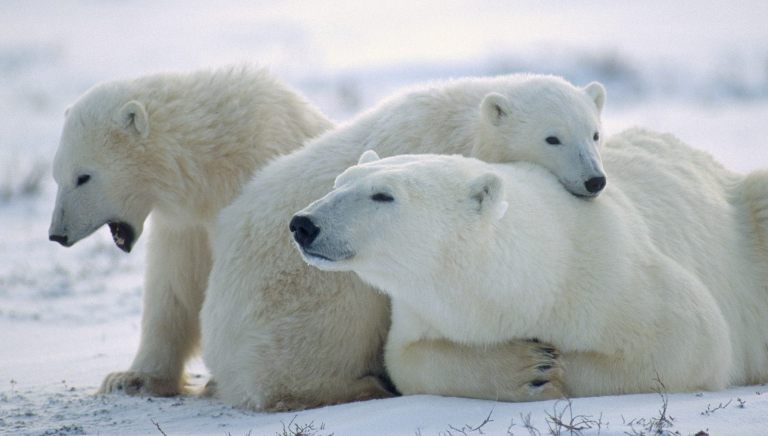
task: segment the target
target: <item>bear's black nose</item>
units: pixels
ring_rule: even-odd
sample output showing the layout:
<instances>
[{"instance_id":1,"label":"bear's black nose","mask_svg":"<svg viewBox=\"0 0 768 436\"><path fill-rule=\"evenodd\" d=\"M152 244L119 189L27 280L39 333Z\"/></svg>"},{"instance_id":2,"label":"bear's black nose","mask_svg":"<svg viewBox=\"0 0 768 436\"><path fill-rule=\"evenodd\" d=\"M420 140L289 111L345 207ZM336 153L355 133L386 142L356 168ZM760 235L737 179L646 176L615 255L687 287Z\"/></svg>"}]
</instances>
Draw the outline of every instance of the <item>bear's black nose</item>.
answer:
<instances>
[{"instance_id":1,"label":"bear's black nose","mask_svg":"<svg viewBox=\"0 0 768 436\"><path fill-rule=\"evenodd\" d=\"M601 191L605 187L606 183L606 177L594 177L587 180L584 184L586 190L590 193L597 193Z\"/></svg>"},{"instance_id":2,"label":"bear's black nose","mask_svg":"<svg viewBox=\"0 0 768 436\"><path fill-rule=\"evenodd\" d=\"M66 235L55 235L51 234L50 236L49 234L49 240L52 241L57 242L64 246L67 246L67 242L68 238Z\"/></svg>"},{"instance_id":3,"label":"bear's black nose","mask_svg":"<svg viewBox=\"0 0 768 436\"><path fill-rule=\"evenodd\" d=\"M301 247L307 247L312 243L320 232L320 228L315 225L309 217L302 215L296 215L291 220L289 224L289 228L292 233L295 240Z\"/></svg>"}]
</instances>

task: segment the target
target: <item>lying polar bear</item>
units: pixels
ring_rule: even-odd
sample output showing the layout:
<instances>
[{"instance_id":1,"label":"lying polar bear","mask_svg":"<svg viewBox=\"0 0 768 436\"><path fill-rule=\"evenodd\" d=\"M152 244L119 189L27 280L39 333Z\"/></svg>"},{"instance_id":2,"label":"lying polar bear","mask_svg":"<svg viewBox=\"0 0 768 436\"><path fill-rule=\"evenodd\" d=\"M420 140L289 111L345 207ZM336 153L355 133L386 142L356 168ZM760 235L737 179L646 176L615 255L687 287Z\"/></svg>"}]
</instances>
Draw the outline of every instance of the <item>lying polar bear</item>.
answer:
<instances>
[{"instance_id":1,"label":"lying polar bear","mask_svg":"<svg viewBox=\"0 0 768 436\"><path fill-rule=\"evenodd\" d=\"M295 212L330 191L335 176L357 161L362 152L371 147L383 156L407 153L458 153L486 160L528 160L542 165L555 174L565 190L581 197L595 197L606 184L599 153L602 146L600 113L605 103L605 89L597 82L579 88L558 77L523 74L481 78L466 78L434 83L394 95L354 119L309 142L306 146L276 159L257 172L242 194L221 212L213 245L213 263L201 315L202 346L205 363L216 383L208 390L229 404L260 410L297 409L390 395L377 380L382 374L382 348L389 326L389 301L351 273L327 274L308 267L296 254L285 226ZM492 351L503 357L503 367L516 369L501 382L494 371L477 372L476 377L491 386L501 383L519 391L515 398L530 400L561 396L557 386L560 365L548 346L524 341L513 341ZM513 349L521 358L508 358Z\"/></svg>"},{"instance_id":2,"label":"lying polar bear","mask_svg":"<svg viewBox=\"0 0 768 436\"><path fill-rule=\"evenodd\" d=\"M755 173L746 178L723 169L707 155L684 146L671 137L632 129L607 143L603 153L606 170L612 174L612 182L597 202L583 202L566 193L549 172L531 163L491 164L459 156L405 155L379 160L373 151L363 154L360 162L337 177L334 190L297 214L292 221L295 241L307 263L326 271L351 271L392 298L392 324L385 350L385 363L396 386L403 394L436 393L503 399L508 395L494 388L479 393L463 374L479 366L492 367L481 351L473 355L423 352L420 343L437 340L466 345L493 345L516 338L536 338L554 344L562 353L565 386L570 395L581 396L652 391L658 376L671 392L723 388L729 384L768 382L768 273L763 242L767 220L768 173Z\"/></svg>"}]
</instances>

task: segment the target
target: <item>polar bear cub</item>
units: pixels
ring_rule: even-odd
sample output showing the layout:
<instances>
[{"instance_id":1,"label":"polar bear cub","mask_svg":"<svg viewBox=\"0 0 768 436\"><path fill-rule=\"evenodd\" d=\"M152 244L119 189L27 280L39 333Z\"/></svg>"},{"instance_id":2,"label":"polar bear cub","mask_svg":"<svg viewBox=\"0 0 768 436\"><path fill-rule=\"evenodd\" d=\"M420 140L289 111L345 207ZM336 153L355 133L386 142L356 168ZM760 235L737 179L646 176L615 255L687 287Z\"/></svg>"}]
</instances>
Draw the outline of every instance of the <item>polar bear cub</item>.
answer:
<instances>
[{"instance_id":1,"label":"polar bear cub","mask_svg":"<svg viewBox=\"0 0 768 436\"><path fill-rule=\"evenodd\" d=\"M604 151L606 166L612 173L612 185L597 202L583 202L565 193L549 172L529 163L494 165L461 156L405 155L378 160L374 152L365 152L359 165L349 168L336 179L334 190L293 217L294 239L306 263L326 271L351 271L392 298L392 324L385 350L385 363L397 388L405 394L451 392L491 399L504 399L508 395L495 389L479 393L461 377L449 377L445 369L463 365L468 373L482 356L458 355L453 360L409 358L424 340L447 340L455 344L489 346L516 338L536 338L554 344L562 353L567 391L574 396L652 391L659 377L670 391L719 389L731 383L767 380L768 296L765 292L766 271L759 261L742 206L729 200L743 179L668 138L630 131Z\"/></svg>"},{"instance_id":2,"label":"polar bear cub","mask_svg":"<svg viewBox=\"0 0 768 436\"><path fill-rule=\"evenodd\" d=\"M536 163L552 171L569 192L577 196L592 197L598 196L607 183L600 155L602 143L600 115L606 101L606 91L600 83L594 81L582 88L576 88L560 78L549 76L532 76L510 97L494 91L486 95L480 105L481 121L471 156L487 162L497 163L517 161L526 161Z\"/></svg>"}]
</instances>

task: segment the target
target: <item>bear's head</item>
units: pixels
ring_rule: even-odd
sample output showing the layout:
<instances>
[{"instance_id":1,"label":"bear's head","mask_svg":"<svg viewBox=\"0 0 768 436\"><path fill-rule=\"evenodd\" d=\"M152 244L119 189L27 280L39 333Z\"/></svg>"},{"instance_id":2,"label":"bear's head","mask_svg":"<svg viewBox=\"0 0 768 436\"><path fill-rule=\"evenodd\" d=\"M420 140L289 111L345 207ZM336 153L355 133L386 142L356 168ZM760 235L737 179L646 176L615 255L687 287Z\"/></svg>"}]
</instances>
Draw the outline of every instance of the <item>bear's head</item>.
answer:
<instances>
[{"instance_id":1,"label":"bear's head","mask_svg":"<svg viewBox=\"0 0 768 436\"><path fill-rule=\"evenodd\" d=\"M607 183L600 156L602 138L600 114L605 102L606 92L601 83L593 82L582 88L577 88L561 78L550 76L534 76L505 95L497 92L486 94L479 108L479 130L472 156L487 162L529 161L541 165L555 174L566 189L573 194L582 197L596 197Z\"/></svg>"},{"instance_id":2,"label":"bear's head","mask_svg":"<svg viewBox=\"0 0 768 436\"><path fill-rule=\"evenodd\" d=\"M441 255L446 247L455 244L456 238L470 237L494 225L504 214L507 208L501 178L493 172L478 169L479 161L458 156L402 155L379 160L374 152L368 151L361 156L359 164L348 169L337 177L333 191L294 215L289 225L296 245L307 263L323 270L357 272L364 280L385 289L381 282L392 271L415 268L425 271L435 271L441 267L428 263L445 261Z\"/></svg>"},{"instance_id":3,"label":"bear's head","mask_svg":"<svg viewBox=\"0 0 768 436\"><path fill-rule=\"evenodd\" d=\"M65 121L59 146L53 162L53 176L58 186L56 201L48 238L65 246L70 246L91 234L103 225L108 224L116 245L125 252L129 252L142 232L144 222L151 210L153 201L149 180L152 170L147 151L150 128L147 110L141 102L130 99L125 88L114 84L104 84L90 90L65 112Z\"/></svg>"}]
</instances>

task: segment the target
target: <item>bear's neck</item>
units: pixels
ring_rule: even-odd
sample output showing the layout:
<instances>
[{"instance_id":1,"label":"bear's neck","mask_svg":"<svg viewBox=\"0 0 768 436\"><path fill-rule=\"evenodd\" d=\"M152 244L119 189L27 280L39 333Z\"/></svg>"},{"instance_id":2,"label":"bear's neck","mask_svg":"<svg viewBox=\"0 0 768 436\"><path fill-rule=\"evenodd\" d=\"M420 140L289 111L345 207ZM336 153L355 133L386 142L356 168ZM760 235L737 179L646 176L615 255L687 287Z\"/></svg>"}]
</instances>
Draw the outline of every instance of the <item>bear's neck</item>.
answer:
<instances>
[{"instance_id":1,"label":"bear's neck","mask_svg":"<svg viewBox=\"0 0 768 436\"><path fill-rule=\"evenodd\" d=\"M135 97L146 104L150 123L149 147L155 147L157 158L153 164L154 184L157 188L155 211L160 215L179 221L184 220L208 223L213 221L222 207L230 203L257 169L274 157L300 146L308 139L330 128L331 124L322 114L293 92L264 73L233 70L229 72L200 73L196 75L180 76L175 81L164 78L148 78Z\"/></svg>"},{"instance_id":2,"label":"bear's neck","mask_svg":"<svg viewBox=\"0 0 768 436\"><path fill-rule=\"evenodd\" d=\"M453 340L477 343L489 343L501 339L543 337L542 327L550 317L556 316L558 302L567 291L567 275L573 273L567 267L574 239L570 233L575 231L567 221L568 214L558 207L559 214L549 208L551 204L572 202L572 198L548 172L536 170L508 172L505 187L508 193L509 210L501 220L476 229L465 229L463 237L457 235L455 241L447 241L429 266L430 275L413 269L410 274L390 274L388 280L399 282L385 284L395 291L392 298L400 298L428 319L436 329ZM531 189L537 184L546 185L547 189ZM509 165L524 166L529 164L520 163Z\"/></svg>"}]
</instances>

